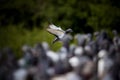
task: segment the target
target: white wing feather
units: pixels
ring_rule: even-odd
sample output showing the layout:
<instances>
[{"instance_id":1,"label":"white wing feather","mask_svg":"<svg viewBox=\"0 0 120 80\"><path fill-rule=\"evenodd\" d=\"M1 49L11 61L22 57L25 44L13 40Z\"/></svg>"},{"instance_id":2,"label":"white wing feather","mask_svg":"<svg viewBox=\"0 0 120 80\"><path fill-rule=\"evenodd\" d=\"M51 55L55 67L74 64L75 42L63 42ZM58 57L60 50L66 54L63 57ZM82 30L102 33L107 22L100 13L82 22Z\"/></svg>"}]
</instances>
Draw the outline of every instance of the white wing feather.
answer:
<instances>
[{"instance_id":1,"label":"white wing feather","mask_svg":"<svg viewBox=\"0 0 120 80\"><path fill-rule=\"evenodd\" d=\"M49 28L57 30L62 30L61 27L58 27L52 24L51 25L50 23Z\"/></svg>"},{"instance_id":2,"label":"white wing feather","mask_svg":"<svg viewBox=\"0 0 120 80\"><path fill-rule=\"evenodd\" d=\"M51 34L56 35L61 39L62 37L63 39L63 37L65 34L64 35L65 31L61 29L61 28L56 26L52 24L50 24L48 29L46 30L49 31Z\"/></svg>"}]
</instances>

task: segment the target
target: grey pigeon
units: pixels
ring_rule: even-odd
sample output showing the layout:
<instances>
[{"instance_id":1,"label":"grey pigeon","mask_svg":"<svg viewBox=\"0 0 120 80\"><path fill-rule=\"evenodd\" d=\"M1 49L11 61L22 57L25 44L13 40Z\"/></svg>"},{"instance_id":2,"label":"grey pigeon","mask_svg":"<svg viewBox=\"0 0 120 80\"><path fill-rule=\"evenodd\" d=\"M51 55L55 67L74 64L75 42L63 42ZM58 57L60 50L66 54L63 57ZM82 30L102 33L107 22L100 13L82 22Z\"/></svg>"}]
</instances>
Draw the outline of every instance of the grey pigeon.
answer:
<instances>
[{"instance_id":1,"label":"grey pigeon","mask_svg":"<svg viewBox=\"0 0 120 80\"><path fill-rule=\"evenodd\" d=\"M50 24L48 28L47 29L48 32L52 34L56 37L53 42L54 43L58 41L62 41L62 40L65 35L66 34L72 32L72 28L71 30L70 28L64 31L64 30L60 28L62 27L58 27L53 24Z\"/></svg>"}]
</instances>

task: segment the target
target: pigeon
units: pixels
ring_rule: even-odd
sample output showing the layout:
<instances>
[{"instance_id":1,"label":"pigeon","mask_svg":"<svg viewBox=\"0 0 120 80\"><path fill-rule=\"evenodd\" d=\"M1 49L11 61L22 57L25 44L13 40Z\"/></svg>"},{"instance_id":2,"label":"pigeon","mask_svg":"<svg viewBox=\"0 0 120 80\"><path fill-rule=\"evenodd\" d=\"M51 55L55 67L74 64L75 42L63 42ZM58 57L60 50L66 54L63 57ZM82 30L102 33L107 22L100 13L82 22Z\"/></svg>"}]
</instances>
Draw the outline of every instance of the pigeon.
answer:
<instances>
[{"instance_id":1,"label":"pigeon","mask_svg":"<svg viewBox=\"0 0 120 80\"><path fill-rule=\"evenodd\" d=\"M56 37L53 41L52 43L54 43L58 41L62 41L62 40L66 34L71 33L69 32L73 32L71 28L70 30L70 28L64 31L64 30L60 28L62 27L58 27L53 24L50 24L48 28L47 29L48 32Z\"/></svg>"}]
</instances>

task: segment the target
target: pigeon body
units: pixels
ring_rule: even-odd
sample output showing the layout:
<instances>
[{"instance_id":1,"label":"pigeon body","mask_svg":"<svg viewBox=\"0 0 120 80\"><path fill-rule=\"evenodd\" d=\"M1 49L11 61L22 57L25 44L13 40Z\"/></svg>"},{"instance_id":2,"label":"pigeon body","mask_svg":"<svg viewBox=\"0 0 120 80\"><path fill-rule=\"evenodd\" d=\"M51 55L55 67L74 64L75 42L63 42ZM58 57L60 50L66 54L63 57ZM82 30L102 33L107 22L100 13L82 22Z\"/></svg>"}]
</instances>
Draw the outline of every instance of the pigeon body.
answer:
<instances>
[{"instance_id":1,"label":"pigeon body","mask_svg":"<svg viewBox=\"0 0 120 80\"><path fill-rule=\"evenodd\" d=\"M61 41L65 35L66 34L72 32L72 29L67 29L65 32L62 28L61 30L61 27L58 27L53 24L50 24L48 28L47 27L47 31L51 34L52 34L56 37L53 42L54 43L57 41Z\"/></svg>"}]
</instances>

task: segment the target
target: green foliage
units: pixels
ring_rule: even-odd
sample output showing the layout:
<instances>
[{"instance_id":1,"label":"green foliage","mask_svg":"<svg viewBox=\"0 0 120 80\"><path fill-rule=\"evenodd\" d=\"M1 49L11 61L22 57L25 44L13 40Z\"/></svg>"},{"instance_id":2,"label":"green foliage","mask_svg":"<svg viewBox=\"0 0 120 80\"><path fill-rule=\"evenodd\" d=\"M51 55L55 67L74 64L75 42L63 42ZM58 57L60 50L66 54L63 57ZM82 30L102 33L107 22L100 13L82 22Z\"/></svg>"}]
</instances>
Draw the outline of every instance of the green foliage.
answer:
<instances>
[{"instance_id":1,"label":"green foliage","mask_svg":"<svg viewBox=\"0 0 120 80\"><path fill-rule=\"evenodd\" d=\"M76 33L83 31L84 32L89 32L89 29L93 30L90 32L97 30L105 28L105 29L109 29L118 28L118 27L115 28L116 24L112 24L114 23L118 24L119 21L120 23L120 18L118 21L118 17L120 17L120 11L119 7L115 6L113 6L111 1L107 0L85 0L87 1L81 0L71 0L73 1L65 0L67 1L59 0L57 1L51 0L46 6L44 10L42 10L42 13L44 13L40 15L48 18L51 18L54 23L59 24L62 26L65 26L65 28L71 27L75 32ZM117 22L116 20L117 18Z\"/></svg>"},{"instance_id":2,"label":"green foliage","mask_svg":"<svg viewBox=\"0 0 120 80\"><path fill-rule=\"evenodd\" d=\"M62 28L66 28L71 27L75 32L76 33L83 31L81 32L88 32L90 28L92 30L91 32L98 30L102 28L111 29L116 28L114 29L118 28L116 24L119 24L120 20L120 13L119 0L117 4L116 1L106 0L70 0L72 1L66 0L27 0L4 0L6 1L1 1L0 6L0 12L3 12L0 14L0 18L1 26L12 24L16 24L18 25L22 23L24 24L24 27L30 28L30 29L34 27L34 26L41 27L43 28L49 18L53 23L54 23L64 27Z\"/></svg>"},{"instance_id":3,"label":"green foliage","mask_svg":"<svg viewBox=\"0 0 120 80\"><path fill-rule=\"evenodd\" d=\"M49 43L51 49L56 51L57 50L63 45L59 42L56 43L52 45L52 41L54 38L55 37L50 34L44 29L42 30L38 28L34 28L34 29L30 31L31 30L27 30L23 28L20 27L22 26L17 27L13 26L15 27L11 26L7 26L9 27L1 28L0 31L0 48L7 47L5 46L10 47L13 49L14 49L15 53L17 53L17 55L15 56L20 57L22 55L22 51L21 53L22 49L21 51L22 46L26 44L32 46L30 47L35 47L33 46L37 43L40 43L45 41Z\"/></svg>"},{"instance_id":4,"label":"green foliage","mask_svg":"<svg viewBox=\"0 0 120 80\"><path fill-rule=\"evenodd\" d=\"M120 30L119 28L120 24L120 1L118 0L1 0L0 3L0 47L10 46L17 52L18 49L20 51L21 46L24 44L28 44L32 46L36 43L39 42L47 41L47 42L51 43L53 36L51 36L43 29L46 28L48 25L48 19L56 25L60 26L64 29L68 28L72 28L74 32L74 34L77 33L83 33L83 32L87 33L102 29L106 29L110 34L110 31L108 30L117 29L119 32ZM56 43L58 44L56 47L55 43L52 47L53 49L57 50L57 48L61 46L61 43Z\"/></svg>"},{"instance_id":5,"label":"green foliage","mask_svg":"<svg viewBox=\"0 0 120 80\"><path fill-rule=\"evenodd\" d=\"M95 27L95 30L98 30L102 28L110 29L112 28L110 27L115 27L110 25L114 22L114 21L116 18L116 16L120 16L118 13L120 12L120 11L116 9L119 9L115 7L111 7L110 5L99 4L95 5L97 4L90 4L91 14L92 16L88 18L88 25L93 26L94 29Z\"/></svg>"}]
</instances>

